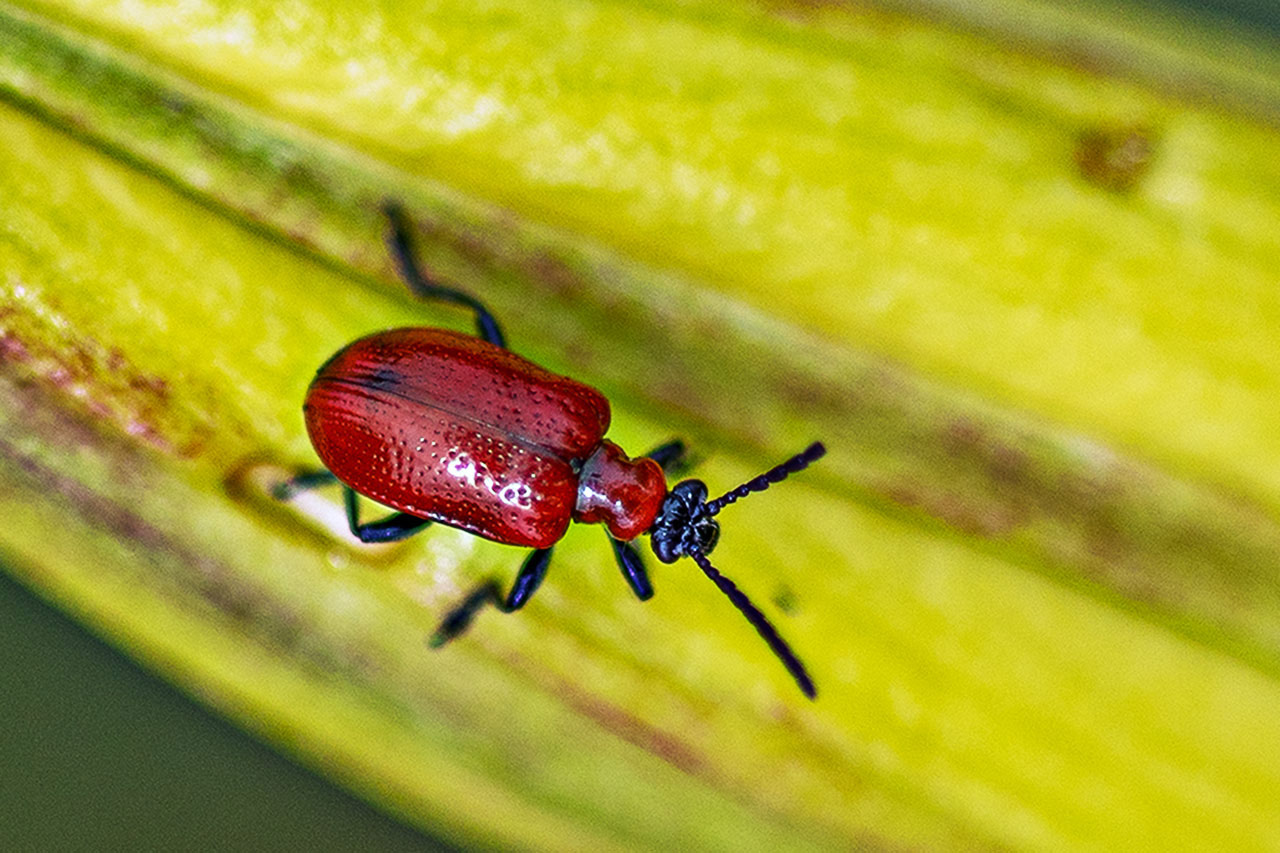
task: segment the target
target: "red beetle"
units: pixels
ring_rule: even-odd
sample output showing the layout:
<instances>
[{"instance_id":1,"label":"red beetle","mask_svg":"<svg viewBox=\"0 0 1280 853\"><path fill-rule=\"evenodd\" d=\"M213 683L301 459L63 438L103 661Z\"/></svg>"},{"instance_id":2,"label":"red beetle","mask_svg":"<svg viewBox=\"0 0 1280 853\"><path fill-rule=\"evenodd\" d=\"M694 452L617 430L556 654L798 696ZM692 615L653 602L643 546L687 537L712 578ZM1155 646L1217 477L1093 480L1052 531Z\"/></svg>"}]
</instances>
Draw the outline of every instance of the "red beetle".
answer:
<instances>
[{"instance_id":1,"label":"red beetle","mask_svg":"<svg viewBox=\"0 0 1280 853\"><path fill-rule=\"evenodd\" d=\"M609 403L596 389L544 369L506 349L500 327L483 304L466 293L430 282L415 263L404 214L390 204L391 250L407 283L418 297L462 304L474 312L479 338L437 328L405 328L376 333L346 346L320 368L303 403L308 433L327 471L297 476L277 489L280 498L336 479L344 485L351 532L363 542L394 542L436 521L502 543L533 548L505 598L494 580L483 584L445 618L431 641L437 647L465 630L478 609L489 602L508 613L523 606L544 578L552 550L572 521L604 523L624 578L642 601L654 594L643 563L631 542L647 532L657 559L669 563L689 555L750 621L811 699L817 691L806 669L761 611L706 559L720 535L715 515L725 506L808 466L826 452L819 443L711 502L704 483L687 479L668 491L664 472L682 459L685 445L675 440L633 461L604 436L610 421ZM362 523L358 520L357 492L398 511L384 520Z\"/></svg>"}]
</instances>

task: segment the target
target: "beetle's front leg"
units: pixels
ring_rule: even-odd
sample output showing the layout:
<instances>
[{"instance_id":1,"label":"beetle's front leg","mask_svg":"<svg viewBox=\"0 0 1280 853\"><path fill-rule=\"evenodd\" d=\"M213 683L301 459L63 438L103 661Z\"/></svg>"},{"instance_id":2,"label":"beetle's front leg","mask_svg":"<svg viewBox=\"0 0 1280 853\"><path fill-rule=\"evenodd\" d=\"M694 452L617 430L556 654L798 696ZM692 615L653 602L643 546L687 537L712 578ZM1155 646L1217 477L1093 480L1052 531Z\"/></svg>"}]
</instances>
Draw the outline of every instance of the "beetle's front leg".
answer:
<instances>
[{"instance_id":1,"label":"beetle's front leg","mask_svg":"<svg viewBox=\"0 0 1280 853\"><path fill-rule=\"evenodd\" d=\"M652 597L654 592L642 559L635 547L628 542L622 542L610 536L609 540L614 552L616 560L628 584L639 599L645 601Z\"/></svg>"},{"instance_id":2,"label":"beetle's front leg","mask_svg":"<svg viewBox=\"0 0 1280 853\"><path fill-rule=\"evenodd\" d=\"M684 468L686 464L688 455L688 448L682 440L676 439L660 445L644 455L656 461L663 469L665 473L671 474Z\"/></svg>"}]
</instances>

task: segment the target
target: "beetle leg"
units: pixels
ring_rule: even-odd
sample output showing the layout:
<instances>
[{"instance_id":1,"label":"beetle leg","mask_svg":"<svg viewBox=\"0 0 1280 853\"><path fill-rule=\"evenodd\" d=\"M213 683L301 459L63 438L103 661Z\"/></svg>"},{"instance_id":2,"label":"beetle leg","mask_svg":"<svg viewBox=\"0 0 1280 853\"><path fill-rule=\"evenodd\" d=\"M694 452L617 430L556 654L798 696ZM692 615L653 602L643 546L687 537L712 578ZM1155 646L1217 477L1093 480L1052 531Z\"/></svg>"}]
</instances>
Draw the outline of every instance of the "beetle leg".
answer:
<instances>
[{"instance_id":1,"label":"beetle leg","mask_svg":"<svg viewBox=\"0 0 1280 853\"><path fill-rule=\"evenodd\" d=\"M545 576L553 548L549 547L532 551L525 560L509 594L504 600L496 581L491 580L476 588L467 598L445 617L429 641L431 647L440 647L467 629L479 609L488 604L492 604L504 613L511 613L521 608L537 589Z\"/></svg>"},{"instance_id":2,"label":"beetle leg","mask_svg":"<svg viewBox=\"0 0 1280 853\"><path fill-rule=\"evenodd\" d=\"M645 601L651 598L654 592L642 559L638 551L628 542L624 542L609 536L609 540L622 573L628 584L639 599Z\"/></svg>"},{"instance_id":3,"label":"beetle leg","mask_svg":"<svg viewBox=\"0 0 1280 853\"><path fill-rule=\"evenodd\" d=\"M522 567L502 608L504 612L513 612L524 605L540 585L546 574L553 548L549 547L532 551L523 563Z\"/></svg>"},{"instance_id":4,"label":"beetle leg","mask_svg":"<svg viewBox=\"0 0 1280 853\"><path fill-rule=\"evenodd\" d=\"M467 598L446 616L430 639L428 644L434 648L440 647L464 631L470 624L476 612L488 602L501 607L502 601L496 581L490 580L474 590Z\"/></svg>"},{"instance_id":5,"label":"beetle leg","mask_svg":"<svg viewBox=\"0 0 1280 853\"><path fill-rule=\"evenodd\" d=\"M300 474L277 484L272 489L272 494L277 500L288 501L301 492L337 483L337 477L327 470L320 470Z\"/></svg>"},{"instance_id":6,"label":"beetle leg","mask_svg":"<svg viewBox=\"0 0 1280 853\"><path fill-rule=\"evenodd\" d=\"M473 310L478 337L501 348L506 348L505 339L498 323L486 306L478 299L463 291L438 284L431 280L418 263L415 256L408 217L398 203L389 200L384 206L384 211L391 223L391 231L388 237L388 245L400 273L410 290L421 299L448 302L466 307Z\"/></svg>"},{"instance_id":7,"label":"beetle leg","mask_svg":"<svg viewBox=\"0 0 1280 853\"><path fill-rule=\"evenodd\" d=\"M644 455L654 460L663 468L664 472L669 473L682 469L686 464L688 452L685 444L682 440L676 439L658 446Z\"/></svg>"},{"instance_id":8,"label":"beetle leg","mask_svg":"<svg viewBox=\"0 0 1280 853\"><path fill-rule=\"evenodd\" d=\"M629 586L641 601L645 601L653 597L654 591L640 554L630 543L621 541L609 536L609 541L620 569ZM644 455L658 463L666 473L684 466L687 455L687 447L682 440L676 439L658 446Z\"/></svg>"},{"instance_id":9,"label":"beetle leg","mask_svg":"<svg viewBox=\"0 0 1280 853\"><path fill-rule=\"evenodd\" d=\"M398 541L407 538L433 522L427 519L405 513L395 513L385 518L372 522L360 523L358 519L358 497L356 491L345 487L345 502L348 521L351 533L364 543L385 543Z\"/></svg>"}]
</instances>

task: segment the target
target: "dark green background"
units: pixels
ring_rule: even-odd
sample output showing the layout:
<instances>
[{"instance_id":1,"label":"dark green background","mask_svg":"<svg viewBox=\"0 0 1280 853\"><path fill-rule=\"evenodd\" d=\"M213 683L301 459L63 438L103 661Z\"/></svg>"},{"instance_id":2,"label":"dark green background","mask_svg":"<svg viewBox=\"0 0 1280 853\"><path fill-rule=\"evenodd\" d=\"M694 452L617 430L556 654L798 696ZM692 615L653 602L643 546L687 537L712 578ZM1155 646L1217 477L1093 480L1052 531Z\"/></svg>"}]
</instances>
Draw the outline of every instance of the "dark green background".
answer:
<instances>
[{"instance_id":1,"label":"dark green background","mask_svg":"<svg viewBox=\"0 0 1280 853\"><path fill-rule=\"evenodd\" d=\"M0 572L0 850L123 850L330 850L431 851L444 849L284 758L190 700L78 626Z\"/></svg>"},{"instance_id":2,"label":"dark green background","mask_svg":"<svg viewBox=\"0 0 1280 853\"><path fill-rule=\"evenodd\" d=\"M438 850L446 849L378 812L269 749L150 675L0 573L0 850L380 850ZM1280 4L1270 0L1168 0L1163 7L1183 14L1206 13L1270 39L1280 34ZM1157 8L1159 4L1133 3L1133 8Z\"/></svg>"},{"instance_id":3,"label":"dark green background","mask_svg":"<svg viewBox=\"0 0 1280 853\"><path fill-rule=\"evenodd\" d=\"M1276 35L1280 30L1280 5L1273 0L1169 0L1164 6L1166 10L1182 13L1206 13L1238 28L1250 29L1262 35ZM1158 8L1160 3L1149 4ZM1132 4L1139 7L1144 4Z\"/></svg>"}]
</instances>

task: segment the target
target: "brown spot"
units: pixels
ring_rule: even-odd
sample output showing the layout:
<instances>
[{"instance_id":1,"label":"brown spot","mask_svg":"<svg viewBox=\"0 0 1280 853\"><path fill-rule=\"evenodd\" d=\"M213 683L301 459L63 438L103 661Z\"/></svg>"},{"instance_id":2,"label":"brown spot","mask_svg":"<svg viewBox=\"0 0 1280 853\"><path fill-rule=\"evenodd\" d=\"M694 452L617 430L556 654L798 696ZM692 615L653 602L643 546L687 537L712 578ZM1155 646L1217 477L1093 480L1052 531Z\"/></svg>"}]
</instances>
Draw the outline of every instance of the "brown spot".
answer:
<instances>
[{"instance_id":1,"label":"brown spot","mask_svg":"<svg viewBox=\"0 0 1280 853\"><path fill-rule=\"evenodd\" d=\"M543 292L564 299L577 298L584 285L584 275L563 259L545 251L534 251L529 246L507 240L494 241L492 233L496 229L504 233L517 232L520 219L505 211L499 212L496 222L483 229L472 228L452 220L444 221L415 210L410 219L411 226L422 238L421 247L444 246L471 265L494 269L518 270L533 283L541 286Z\"/></svg>"},{"instance_id":2,"label":"brown spot","mask_svg":"<svg viewBox=\"0 0 1280 853\"><path fill-rule=\"evenodd\" d=\"M884 486L878 490L893 502L923 512L968 535L996 538L1008 536L1026 520L1027 513L990 496L979 493L965 494L926 487L919 483L913 484L901 483Z\"/></svg>"},{"instance_id":3,"label":"brown spot","mask_svg":"<svg viewBox=\"0 0 1280 853\"><path fill-rule=\"evenodd\" d=\"M58 391L67 403L92 417L96 422L115 426L120 432L143 441L157 449L185 457L195 456L214 434L210 421L196 418L193 407L175 412L170 385L163 377L140 370L120 347L104 346L80 329L67 333L56 328L32 326L28 318L11 314L0 318L12 325L0 329L0 365L18 369L9 371L16 378L40 382Z\"/></svg>"},{"instance_id":4,"label":"brown spot","mask_svg":"<svg viewBox=\"0 0 1280 853\"><path fill-rule=\"evenodd\" d=\"M15 361L29 361L31 357L30 352L23 343L10 333L0 331L0 362Z\"/></svg>"},{"instance_id":5,"label":"brown spot","mask_svg":"<svg viewBox=\"0 0 1280 853\"><path fill-rule=\"evenodd\" d=\"M530 257L527 263L531 277L547 286L549 292L558 297L574 297L580 292L583 286L582 278L562 260L545 253L536 253Z\"/></svg>"},{"instance_id":6,"label":"brown spot","mask_svg":"<svg viewBox=\"0 0 1280 853\"><path fill-rule=\"evenodd\" d=\"M1083 544L1095 564L1109 567L1113 570L1121 565L1130 550L1124 534L1114 519L1101 515L1096 514L1082 517ZM1082 561L1082 566L1087 572L1090 568L1089 561ZM1104 572L1103 574L1110 574L1115 572Z\"/></svg>"},{"instance_id":7,"label":"brown spot","mask_svg":"<svg viewBox=\"0 0 1280 853\"><path fill-rule=\"evenodd\" d=\"M1031 463L1025 450L1011 443L1006 437L987 431L980 423L967 419L959 419L950 422L943 428L940 440L943 450L951 457L976 463L991 481L1007 487L1026 487L1034 476L1031 470Z\"/></svg>"},{"instance_id":8,"label":"brown spot","mask_svg":"<svg viewBox=\"0 0 1280 853\"><path fill-rule=\"evenodd\" d=\"M576 711L593 720L622 739L655 755L680 770L690 774L701 774L707 769L705 760L686 743L643 721L629 711L582 692L574 683L562 683L558 687L561 697Z\"/></svg>"},{"instance_id":9,"label":"brown spot","mask_svg":"<svg viewBox=\"0 0 1280 853\"><path fill-rule=\"evenodd\" d=\"M948 423L943 430L942 435L943 446L947 453L953 456L965 455L981 444L983 433L979 425L974 421L967 419L957 419Z\"/></svg>"},{"instance_id":10,"label":"brown spot","mask_svg":"<svg viewBox=\"0 0 1280 853\"><path fill-rule=\"evenodd\" d=\"M1074 156L1080 175L1088 182L1113 192L1126 193L1132 190L1148 170L1154 153L1154 142L1152 130L1141 126L1098 126L1086 129L1078 135Z\"/></svg>"},{"instance_id":11,"label":"brown spot","mask_svg":"<svg viewBox=\"0 0 1280 853\"><path fill-rule=\"evenodd\" d=\"M787 584L780 584L776 588L772 597L773 602L779 611L787 615L794 615L798 609L798 600L794 591Z\"/></svg>"},{"instance_id":12,"label":"brown spot","mask_svg":"<svg viewBox=\"0 0 1280 853\"><path fill-rule=\"evenodd\" d=\"M783 375L773 375L769 390L773 396L786 403L789 411L798 413L827 410L857 404L856 396L860 393L858 388L835 388L814 382L800 381L797 376Z\"/></svg>"},{"instance_id":13,"label":"brown spot","mask_svg":"<svg viewBox=\"0 0 1280 853\"><path fill-rule=\"evenodd\" d=\"M1026 482L1029 462L1026 452L1019 448L1006 443L995 443L988 447L985 459L988 471L996 482L1007 484L1022 484Z\"/></svg>"},{"instance_id":14,"label":"brown spot","mask_svg":"<svg viewBox=\"0 0 1280 853\"><path fill-rule=\"evenodd\" d=\"M167 530L138 514L131 503L104 493L42 462L39 451L32 452L25 441L12 441L0 434L0 463L26 481L24 487L40 493L68 516L89 527L108 533L114 541L130 544L139 571L150 571L154 590L175 599L197 599L218 612L220 617L240 624L245 633L297 655L306 656L328 668L333 663L309 653L300 639L305 622L291 605L252 583L248 576L212 554L192 547L178 531ZM141 471L147 466L139 460L137 446L104 438L62 407L59 392L47 385L10 383L0 378L0 400L39 436L42 447L90 450L111 461L114 484L143 491L153 485Z\"/></svg>"},{"instance_id":15,"label":"brown spot","mask_svg":"<svg viewBox=\"0 0 1280 853\"><path fill-rule=\"evenodd\" d=\"M598 723L603 729L640 748L655 755L683 772L701 775L709 769L708 762L686 742L642 720L630 711L584 691L577 682L555 675L544 667L535 664L516 650L496 655L510 671L519 674L581 715Z\"/></svg>"}]
</instances>

